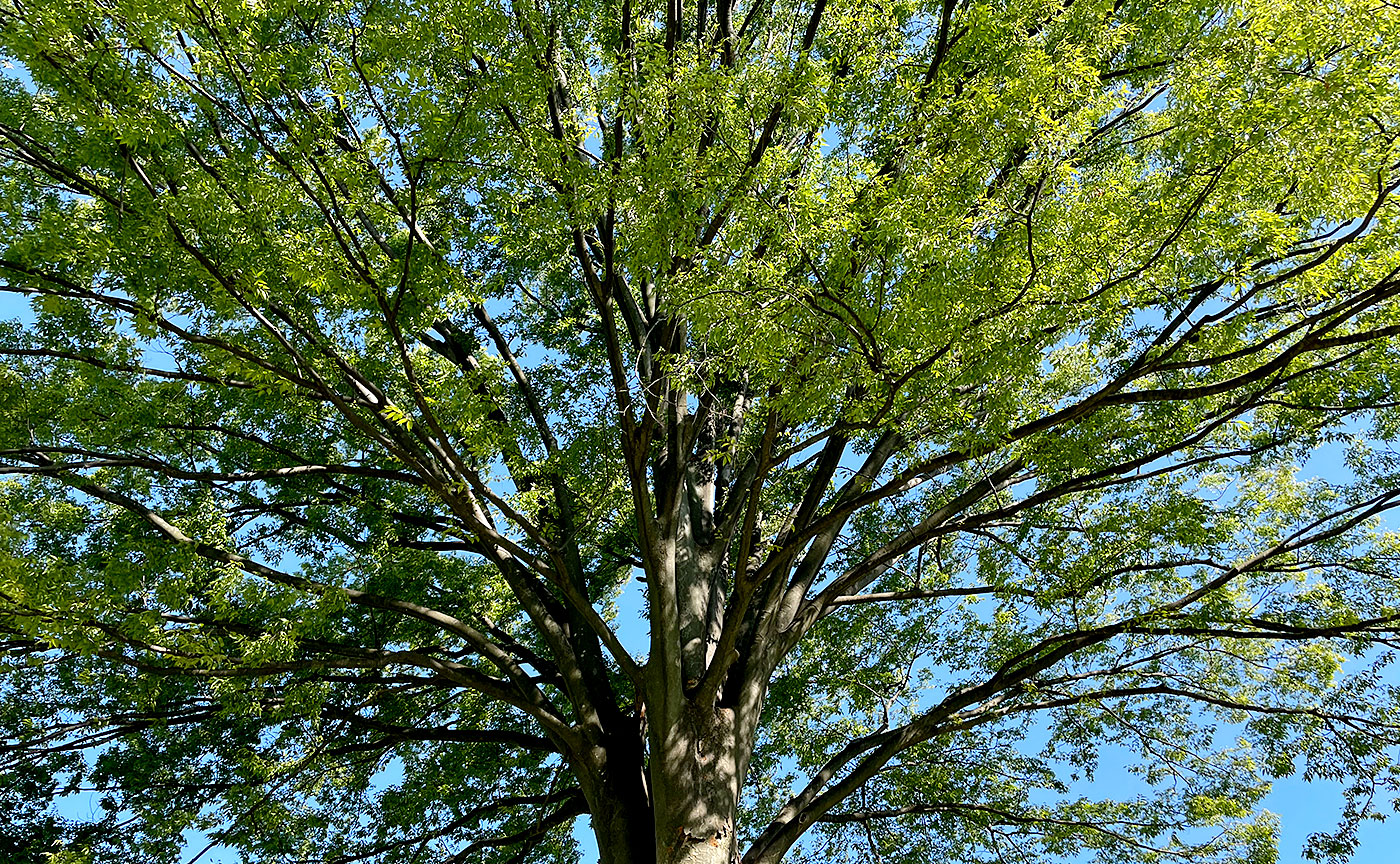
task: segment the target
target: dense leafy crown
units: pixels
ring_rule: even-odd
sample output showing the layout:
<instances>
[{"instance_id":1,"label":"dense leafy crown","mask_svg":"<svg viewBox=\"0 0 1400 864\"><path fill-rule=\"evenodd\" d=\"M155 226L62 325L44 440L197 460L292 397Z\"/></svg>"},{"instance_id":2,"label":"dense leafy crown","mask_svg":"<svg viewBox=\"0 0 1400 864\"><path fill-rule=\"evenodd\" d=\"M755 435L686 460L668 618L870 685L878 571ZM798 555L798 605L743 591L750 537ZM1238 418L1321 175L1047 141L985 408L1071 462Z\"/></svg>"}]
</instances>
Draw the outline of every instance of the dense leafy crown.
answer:
<instances>
[{"instance_id":1,"label":"dense leafy crown","mask_svg":"<svg viewBox=\"0 0 1400 864\"><path fill-rule=\"evenodd\" d=\"M1400 430L1400 10L1374 0L696 0L0 0L0 286L16 299L0 332L0 739L0 797L15 819L0 835L22 861L41 847L75 861L177 861L189 827L260 862L574 861L574 817L589 813L608 860L625 860L607 826L643 816L664 858L684 774L738 798L711 837L735 831L744 860L1272 860L1276 826L1259 804L1269 779L1298 771L1346 782L1342 829L1312 842L1314 856L1341 856L1396 782L1390 750L1400 719L1386 664L1400 617L1399 543L1382 518L1400 499L1394 441ZM109 815L95 830L44 815L52 795L97 787ZM1106 747L1136 772L1116 797L1088 783Z\"/></svg>"}]
</instances>

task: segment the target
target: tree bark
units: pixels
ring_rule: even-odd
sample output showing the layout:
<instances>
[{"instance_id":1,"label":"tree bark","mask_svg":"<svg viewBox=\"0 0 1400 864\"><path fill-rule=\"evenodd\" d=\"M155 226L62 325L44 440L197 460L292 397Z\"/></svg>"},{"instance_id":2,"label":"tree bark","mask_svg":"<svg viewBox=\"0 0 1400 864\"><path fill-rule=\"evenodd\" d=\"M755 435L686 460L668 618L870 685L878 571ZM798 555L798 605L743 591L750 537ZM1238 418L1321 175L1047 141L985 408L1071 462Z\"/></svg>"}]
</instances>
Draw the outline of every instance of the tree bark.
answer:
<instances>
[{"instance_id":1,"label":"tree bark","mask_svg":"<svg viewBox=\"0 0 1400 864\"><path fill-rule=\"evenodd\" d=\"M657 861L653 828L653 807L649 795L642 739L638 734L614 734L589 750L586 766L575 766L589 810L591 826L598 846L601 864L653 864Z\"/></svg>"},{"instance_id":2,"label":"tree bark","mask_svg":"<svg viewBox=\"0 0 1400 864\"><path fill-rule=\"evenodd\" d=\"M650 759L644 769L638 752L618 755L612 747L595 749L588 768L579 772L602 864L732 864L738 859L735 832L739 791L747 761L748 737L736 725L734 712L727 708L700 709L688 702L676 721L649 728Z\"/></svg>"},{"instance_id":3,"label":"tree bark","mask_svg":"<svg viewBox=\"0 0 1400 864\"><path fill-rule=\"evenodd\" d=\"M739 752L741 745L733 711L722 707L703 709L688 705L679 718L666 729L654 729L650 736L656 854L658 864L729 864L737 858L735 824L742 769L746 761Z\"/></svg>"}]
</instances>

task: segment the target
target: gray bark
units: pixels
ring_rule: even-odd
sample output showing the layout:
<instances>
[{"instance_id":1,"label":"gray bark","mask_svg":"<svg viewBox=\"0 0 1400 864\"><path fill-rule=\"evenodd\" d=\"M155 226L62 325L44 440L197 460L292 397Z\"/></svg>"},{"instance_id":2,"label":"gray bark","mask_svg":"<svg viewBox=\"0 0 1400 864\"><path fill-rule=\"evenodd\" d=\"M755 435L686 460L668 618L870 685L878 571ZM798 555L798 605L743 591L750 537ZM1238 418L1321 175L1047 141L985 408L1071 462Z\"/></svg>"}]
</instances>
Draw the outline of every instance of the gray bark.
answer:
<instances>
[{"instance_id":1,"label":"gray bark","mask_svg":"<svg viewBox=\"0 0 1400 864\"><path fill-rule=\"evenodd\" d=\"M735 859L735 823L741 776L747 753L741 755L733 710L722 708L703 709L688 705L676 722L665 729L655 729L649 738L652 749L651 772L655 810L655 833L658 864L726 864Z\"/></svg>"}]
</instances>

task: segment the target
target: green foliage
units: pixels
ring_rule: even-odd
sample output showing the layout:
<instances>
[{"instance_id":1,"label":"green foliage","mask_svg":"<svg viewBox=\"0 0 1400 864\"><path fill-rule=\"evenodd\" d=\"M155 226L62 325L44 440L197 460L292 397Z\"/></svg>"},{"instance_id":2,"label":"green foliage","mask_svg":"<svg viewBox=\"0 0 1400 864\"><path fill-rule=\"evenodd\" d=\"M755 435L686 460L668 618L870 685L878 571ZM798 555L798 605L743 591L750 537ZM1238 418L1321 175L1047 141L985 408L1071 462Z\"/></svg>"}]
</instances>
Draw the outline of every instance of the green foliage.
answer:
<instances>
[{"instance_id":1,"label":"green foliage","mask_svg":"<svg viewBox=\"0 0 1400 864\"><path fill-rule=\"evenodd\" d=\"M590 814L607 862L664 860L672 842L740 836L746 861L1275 861L1278 825L1261 805L1272 779L1297 773L1345 785L1338 831L1312 838L1307 855L1341 861L1396 788L1400 695L1390 663L1400 620L1400 538L1384 521L1400 495L1400 15L1392 4L1190 0L836 0L677 4L383 0L0 0L0 290L18 299L0 332L0 664L0 859L173 863L192 829L254 861L573 862L572 819ZM729 809L677 815L676 751ZM99 790L107 816L88 826L58 820L47 802L80 789ZM1096 796L1092 781L1120 762L1132 775L1130 796Z\"/></svg>"}]
</instances>

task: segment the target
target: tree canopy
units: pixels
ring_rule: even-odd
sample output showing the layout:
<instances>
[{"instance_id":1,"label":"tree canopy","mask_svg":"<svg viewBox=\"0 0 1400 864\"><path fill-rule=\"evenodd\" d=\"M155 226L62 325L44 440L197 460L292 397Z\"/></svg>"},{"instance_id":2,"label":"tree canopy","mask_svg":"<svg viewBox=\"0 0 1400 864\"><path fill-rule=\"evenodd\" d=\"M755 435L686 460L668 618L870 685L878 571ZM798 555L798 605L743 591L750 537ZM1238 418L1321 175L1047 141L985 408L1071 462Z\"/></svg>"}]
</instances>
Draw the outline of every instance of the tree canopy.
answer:
<instances>
[{"instance_id":1,"label":"tree canopy","mask_svg":"<svg viewBox=\"0 0 1400 864\"><path fill-rule=\"evenodd\" d=\"M256 862L574 862L583 815L606 864L823 861L1272 862L1278 826L1260 805L1272 779L1296 773L1344 784L1338 831L1311 839L1312 858L1342 860L1396 791L1400 698L1390 667L1400 616L1400 540L1383 518L1400 496L1400 6L1378 0L665 0L0 0L0 288L28 306L0 335L0 799L12 820L0 847L63 862L178 862L190 828ZM84 788L99 790L106 812L95 825L64 825L45 804ZM1104 758L1132 765L1135 787L1093 783Z\"/></svg>"}]
</instances>

